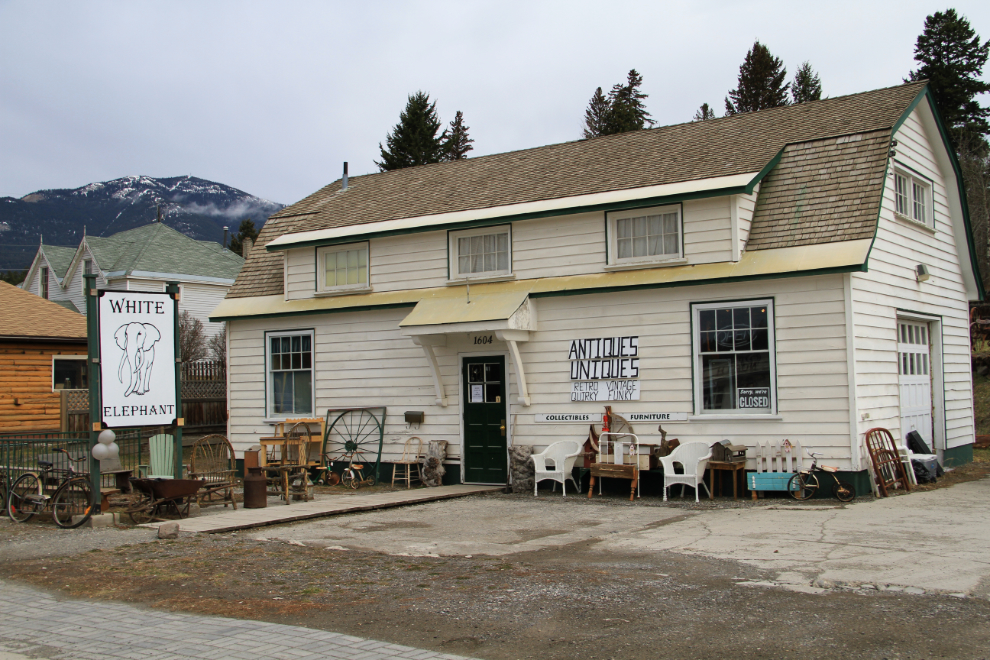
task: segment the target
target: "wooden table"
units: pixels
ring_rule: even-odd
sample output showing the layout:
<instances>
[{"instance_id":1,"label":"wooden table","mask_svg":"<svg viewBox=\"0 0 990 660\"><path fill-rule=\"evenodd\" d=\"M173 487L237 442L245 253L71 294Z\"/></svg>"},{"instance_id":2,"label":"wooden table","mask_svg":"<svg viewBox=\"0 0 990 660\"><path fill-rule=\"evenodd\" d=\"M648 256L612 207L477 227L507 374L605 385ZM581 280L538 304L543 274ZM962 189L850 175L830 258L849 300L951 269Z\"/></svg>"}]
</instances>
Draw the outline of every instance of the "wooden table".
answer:
<instances>
[{"instance_id":1,"label":"wooden table","mask_svg":"<svg viewBox=\"0 0 990 660\"><path fill-rule=\"evenodd\" d=\"M710 471L710 480L709 497L713 500L715 493L716 473L720 471L727 471L732 474L733 488L733 496L734 500L738 500L738 484L737 473L742 472L745 479L745 461L724 462L720 461L709 461L707 466ZM721 488L719 488L720 493L721 495Z\"/></svg>"},{"instance_id":2,"label":"wooden table","mask_svg":"<svg viewBox=\"0 0 990 660\"><path fill-rule=\"evenodd\" d=\"M631 480L630 501L634 501L639 477L639 470L638 465L628 465L608 463L592 463L590 469L591 476L589 482L588 499L592 498L593 490L597 478L615 478L626 479Z\"/></svg>"},{"instance_id":3,"label":"wooden table","mask_svg":"<svg viewBox=\"0 0 990 660\"><path fill-rule=\"evenodd\" d=\"M322 439L314 436L302 437L273 436L260 438L259 443L262 449L259 455L259 465L264 472L278 472L279 489L287 505L291 503L291 494L289 490L290 478L292 471L308 471L308 468L319 466L322 462L306 460L309 454L310 446L317 444L322 445ZM274 446L280 447L278 463L270 463L268 459L268 448ZM287 462L290 447L295 447L297 459L293 462ZM308 485L308 474L302 476ZM307 484L306 489L306 499L309 499Z\"/></svg>"}]
</instances>

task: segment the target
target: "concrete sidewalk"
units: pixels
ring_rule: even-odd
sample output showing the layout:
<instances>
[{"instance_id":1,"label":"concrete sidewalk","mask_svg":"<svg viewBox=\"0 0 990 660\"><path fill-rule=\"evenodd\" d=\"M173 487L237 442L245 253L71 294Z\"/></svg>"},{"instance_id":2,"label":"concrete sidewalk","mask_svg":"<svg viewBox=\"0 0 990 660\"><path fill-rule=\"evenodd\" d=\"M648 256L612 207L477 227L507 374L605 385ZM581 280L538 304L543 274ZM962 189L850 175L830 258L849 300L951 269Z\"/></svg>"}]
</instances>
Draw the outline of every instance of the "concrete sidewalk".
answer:
<instances>
[{"instance_id":1,"label":"concrete sidewalk","mask_svg":"<svg viewBox=\"0 0 990 660\"><path fill-rule=\"evenodd\" d=\"M106 659L157 660L205 659L210 660L257 658L264 659L322 660L329 657L349 660L459 660L463 657L301 627L254 621L167 612L108 602L60 600L45 592L0 581L0 660L52 659L65 660L102 660Z\"/></svg>"},{"instance_id":2,"label":"concrete sidewalk","mask_svg":"<svg viewBox=\"0 0 990 660\"><path fill-rule=\"evenodd\" d=\"M503 486L482 486L462 484L458 485L404 490L366 495L340 495L312 501L276 505L258 509L240 509L224 513L181 520L180 529L188 532L211 533L232 531L351 513L363 512L461 497L481 493L501 490ZM156 528L162 523L154 522L142 526Z\"/></svg>"}]
</instances>

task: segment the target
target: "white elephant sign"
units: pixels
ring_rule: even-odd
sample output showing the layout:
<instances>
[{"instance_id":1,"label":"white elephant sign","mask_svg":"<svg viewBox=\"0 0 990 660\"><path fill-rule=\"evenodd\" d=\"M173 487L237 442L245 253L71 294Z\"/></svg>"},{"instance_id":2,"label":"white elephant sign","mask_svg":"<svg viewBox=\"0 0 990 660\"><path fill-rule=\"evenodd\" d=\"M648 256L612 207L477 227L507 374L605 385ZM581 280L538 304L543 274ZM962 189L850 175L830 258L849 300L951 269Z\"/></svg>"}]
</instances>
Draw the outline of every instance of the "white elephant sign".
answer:
<instances>
[{"instance_id":1,"label":"white elephant sign","mask_svg":"<svg viewBox=\"0 0 990 660\"><path fill-rule=\"evenodd\" d=\"M169 425L176 419L175 340L176 317L174 300L168 294L124 291L102 291L99 300L101 416L104 424L110 428L123 427Z\"/></svg>"}]
</instances>

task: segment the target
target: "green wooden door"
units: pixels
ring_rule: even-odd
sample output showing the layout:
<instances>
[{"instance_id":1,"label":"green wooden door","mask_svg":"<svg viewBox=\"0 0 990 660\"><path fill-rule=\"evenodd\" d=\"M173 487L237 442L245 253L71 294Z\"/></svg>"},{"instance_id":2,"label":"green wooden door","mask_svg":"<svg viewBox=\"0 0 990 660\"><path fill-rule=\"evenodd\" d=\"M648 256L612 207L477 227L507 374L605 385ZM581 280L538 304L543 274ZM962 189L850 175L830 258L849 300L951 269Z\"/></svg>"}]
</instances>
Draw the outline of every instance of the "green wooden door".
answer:
<instances>
[{"instance_id":1,"label":"green wooden door","mask_svg":"<svg viewBox=\"0 0 990 660\"><path fill-rule=\"evenodd\" d=\"M462 363L464 388L463 397L465 482L470 483L493 484L507 484L507 462L505 361L503 356L464 358Z\"/></svg>"}]
</instances>

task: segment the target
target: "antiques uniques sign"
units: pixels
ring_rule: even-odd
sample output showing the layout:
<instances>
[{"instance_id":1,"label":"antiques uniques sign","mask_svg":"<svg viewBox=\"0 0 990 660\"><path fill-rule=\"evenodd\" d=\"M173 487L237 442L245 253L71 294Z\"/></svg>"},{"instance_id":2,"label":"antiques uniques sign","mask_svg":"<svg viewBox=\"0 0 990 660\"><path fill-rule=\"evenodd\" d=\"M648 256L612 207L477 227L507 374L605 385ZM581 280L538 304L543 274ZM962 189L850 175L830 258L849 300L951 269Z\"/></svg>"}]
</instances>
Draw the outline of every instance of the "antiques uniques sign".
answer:
<instances>
[{"instance_id":1,"label":"antiques uniques sign","mask_svg":"<svg viewBox=\"0 0 990 660\"><path fill-rule=\"evenodd\" d=\"M640 400L638 344L639 336L625 336L571 340L568 356L570 363L571 401L587 401L591 402Z\"/></svg>"},{"instance_id":2,"label":"antiques uniques sign","mask_svg":"<svg viewBox=\"0 0 990 660\"><path fill-rule=\"evenodd\" d=\"M176 418L175 345L175 303L168 294L124 291L104 291L98 301L100 358L101 418L104 424L110 428L172 424Z\"/></svg>"}]
</instances>

